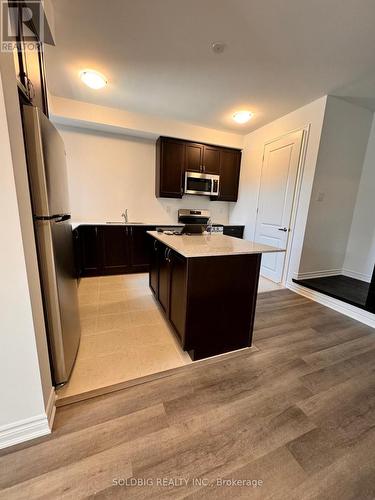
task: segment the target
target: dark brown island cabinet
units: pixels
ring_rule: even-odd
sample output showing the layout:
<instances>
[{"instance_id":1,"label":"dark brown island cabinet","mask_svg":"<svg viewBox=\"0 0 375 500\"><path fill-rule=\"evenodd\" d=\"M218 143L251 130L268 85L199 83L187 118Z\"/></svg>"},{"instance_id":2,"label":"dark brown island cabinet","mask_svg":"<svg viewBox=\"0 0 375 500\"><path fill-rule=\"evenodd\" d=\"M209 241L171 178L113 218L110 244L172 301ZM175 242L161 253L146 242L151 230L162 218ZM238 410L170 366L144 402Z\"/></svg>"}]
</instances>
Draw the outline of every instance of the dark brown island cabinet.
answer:
<instances>
[{"instance_id":1,"label":"dark brown island cabinet","mask_svg":"<svg viewBox=\"0 0 375 500\"><path fill-rule=\"evenodd\" d=\"M240 172L241 156L241 150L199 143L167 137L160 137L156 144L156 197L178 198L182 198L184 191L184 180L186 171L191 171L201 173L220 175L220 181L219 196L211 198L212 200L221 201L237 201Z\"/></svg>"},{"instance_id":2,"label":"dark brown island cabinet","mask_svg":"<svg viewBox=\"0 0 375 500\"><path fill-rule=\"evenodd\" d=\"M210 252L210 237L198 236L168 236L151 231L152 247L152 254L149 278L150 287L152 291L177 335L183 350L187 351L193 360L200 359L251 346L261 259L261 253L278 251L278 249L264 245L256 245L252 243L222 236L211 236L215 253L216 238L221 238L220 247L227 245L229 253L221 255L204 255ZM191 253L188 249L191 241L193 248ZM200 254L194 255L194 250L199 249Z\"/></svg>"}]
</instances>

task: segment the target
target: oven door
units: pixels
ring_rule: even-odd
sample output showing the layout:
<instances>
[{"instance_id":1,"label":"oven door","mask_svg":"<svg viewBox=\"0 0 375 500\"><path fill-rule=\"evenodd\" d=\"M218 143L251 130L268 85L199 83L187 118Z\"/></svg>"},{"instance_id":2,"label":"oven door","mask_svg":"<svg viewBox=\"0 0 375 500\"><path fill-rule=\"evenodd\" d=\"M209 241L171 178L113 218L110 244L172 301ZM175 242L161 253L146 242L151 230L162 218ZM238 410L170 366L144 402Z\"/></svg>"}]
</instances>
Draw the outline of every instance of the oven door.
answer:
<instances>
[{"instance_id":1,"label":"oven door","mask_svg":"<svg viewBox=\"0 0 375 500\"><path fill-rule=\"evenodd\" d=\"M185 172L185 194L206 195L211 195L212 191L213 183L211 176L204 174L197 173L193 172Z\"/></svg>"}]
</instances>

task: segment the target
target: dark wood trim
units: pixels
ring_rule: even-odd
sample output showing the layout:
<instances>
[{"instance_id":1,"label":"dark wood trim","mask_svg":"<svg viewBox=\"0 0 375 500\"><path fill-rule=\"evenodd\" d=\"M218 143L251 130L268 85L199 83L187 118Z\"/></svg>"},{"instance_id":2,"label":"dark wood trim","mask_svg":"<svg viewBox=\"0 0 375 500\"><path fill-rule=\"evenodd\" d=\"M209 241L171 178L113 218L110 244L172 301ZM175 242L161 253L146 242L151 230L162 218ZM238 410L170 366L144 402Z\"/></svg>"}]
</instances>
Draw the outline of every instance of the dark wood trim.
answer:
<instances>
[{"instance_id":1,"label":"dark wood trim","mask_svg":"<svg viewBox=\"0 0 375 500\"><path fill-rule=\"evenodd\" d=\"M242 152L242 149L225 146L219 144L215 144L198 141L185 140L185 139L178 138L166 136L160 136L159 139L167 140L171 140L182 143L183 144L189 143L190 144L197 144L205 146L210 147L234 151Z\"/></svg>"}]
</instances>

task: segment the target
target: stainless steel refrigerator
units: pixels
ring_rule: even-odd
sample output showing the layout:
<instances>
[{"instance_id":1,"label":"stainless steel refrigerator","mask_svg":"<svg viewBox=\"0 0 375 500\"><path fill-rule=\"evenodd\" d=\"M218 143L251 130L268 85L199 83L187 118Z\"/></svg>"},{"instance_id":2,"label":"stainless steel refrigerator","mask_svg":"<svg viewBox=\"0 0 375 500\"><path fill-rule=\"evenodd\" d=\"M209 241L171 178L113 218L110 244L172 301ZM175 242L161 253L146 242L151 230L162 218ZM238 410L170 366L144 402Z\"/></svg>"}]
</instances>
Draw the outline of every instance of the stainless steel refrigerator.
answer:
<instances>
[{"instance_id":1,"label":"stainless steel refrigerator","mask_svg":"<svg viewBox=\"0 0 375 500\"><path fill-rule=\"evenodd\" d=\"M65 150L63 140L54 126L40 110L31 106L23 106L23 118L29 178L41 281L53 379L56 385L67 382L73 367L79 346L81 333L79 316L76 275L74 265L73 236L71 227Z\"/></svg>"}]
</instances>

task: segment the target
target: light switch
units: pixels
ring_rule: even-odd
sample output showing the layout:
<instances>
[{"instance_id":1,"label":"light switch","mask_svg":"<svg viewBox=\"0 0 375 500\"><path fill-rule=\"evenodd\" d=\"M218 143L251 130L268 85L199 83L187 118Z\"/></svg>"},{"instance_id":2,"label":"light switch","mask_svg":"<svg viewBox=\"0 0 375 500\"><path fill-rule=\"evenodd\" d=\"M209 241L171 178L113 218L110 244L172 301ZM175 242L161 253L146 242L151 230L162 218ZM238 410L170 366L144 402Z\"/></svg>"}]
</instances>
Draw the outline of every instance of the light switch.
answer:
<instances>
[{"instance_id":1,"label":"light switch","mask_svg":"<svg viewBox=\"0 0 375 500\"><path fill-rule=\"evenodd\" d=\"M318 202L323 202L325 198L325 193L323 192L319 192L316 200Z\"/></svg>"}]
</instances>

